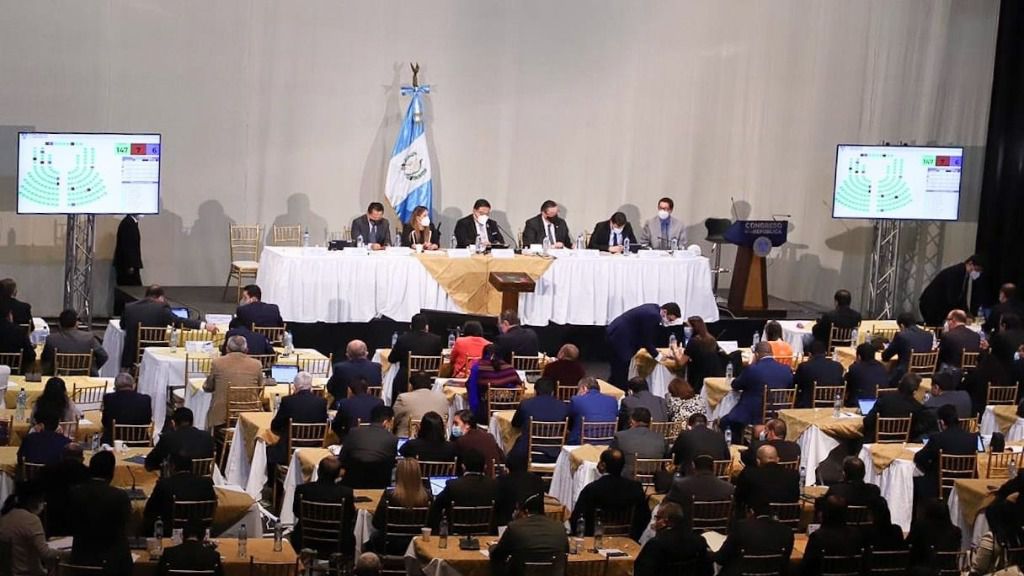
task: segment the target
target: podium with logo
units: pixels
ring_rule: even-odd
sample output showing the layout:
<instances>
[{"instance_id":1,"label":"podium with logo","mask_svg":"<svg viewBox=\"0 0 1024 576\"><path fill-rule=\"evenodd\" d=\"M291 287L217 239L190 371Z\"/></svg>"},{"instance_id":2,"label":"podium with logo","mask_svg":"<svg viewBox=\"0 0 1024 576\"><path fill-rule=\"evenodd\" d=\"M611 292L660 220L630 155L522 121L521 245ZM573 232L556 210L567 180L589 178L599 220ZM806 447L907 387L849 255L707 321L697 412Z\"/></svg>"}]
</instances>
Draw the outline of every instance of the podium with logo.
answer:
<instances>
[{"instance_id":1,"label":"podium with logo","mask_svg":"<svg viewBox=\"0 0 1024 576\"><path fill-rule=\"evenodd\" d=\"M728 305L733 314L742 315L762 316L772 314L768 309L767 271L766 258L773 248L783 245L787 241L788 221L764 220L744 220L733 223L724 234L725 240L738 246L731 281Z\"/></svg>"}]
</instances>

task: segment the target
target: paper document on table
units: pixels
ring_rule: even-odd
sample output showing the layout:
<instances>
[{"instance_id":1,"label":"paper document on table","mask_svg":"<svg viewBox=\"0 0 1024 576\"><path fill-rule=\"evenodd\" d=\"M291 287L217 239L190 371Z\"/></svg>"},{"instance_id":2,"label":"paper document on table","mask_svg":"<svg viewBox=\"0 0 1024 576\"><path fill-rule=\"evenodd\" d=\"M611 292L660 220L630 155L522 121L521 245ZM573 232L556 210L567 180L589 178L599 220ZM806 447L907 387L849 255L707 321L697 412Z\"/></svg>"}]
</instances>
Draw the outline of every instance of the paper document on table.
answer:
<instances>
[{"instance_id":1,"label":"paper document on table","mask_svg":"<svg viewBox=\"0 0 1024 576\"><path fill-rule=\"evenodd\" d=\"M79 426L89 426L93 424L94 423L90 420L85 418L82 418L79 422Z\"/></svg>"},{"instance_id":2,"label":"paper document on table","mask_svg":"<svg viewBox=\"0 0 1024 576\"><path fill-rule=\"evenodd\" d=\"M53 539L47 542L49 548L57 550L64 550L71 549L73 545L73 537L67 536Z\"/></svg>"},{"instance_id":3,"label":"paper document on table","mask_svg":"<svg viewBox=\"0 0 1024 576\"><path fill-rule=\"evenodd\" d=\"M489 558L489 550L486 548L481 548L479 551L483 556Z\"/></svg>"},{"instance_id":4,"label":"paper document on table","mask_svg":"<svg viewBox=\"0 0 1024 576\"><path fill-rule=\"evenodd\" d=\"M719 341L718 344L722 351L727 354L731 354L739 349L738 341Z\"/></svg>"},{"instance_id":5,"label":"paper document on table","mask_svg":"<svg viewBox=\"0 0 1024 576\"><path fill-rule=\"evenodd\" d=\"M702 535L707 543L709 548L712 552L716 552L720 549L726 538L726 536L720 533L713 531L707 531L702 533Z\"/></svg>"},{"instance_id":6,"label":"paper document on table","mask_svg":"<svg viewBox=\"0 0 1024 576\"><path fill-rule=\"evenodd\" d=\"M849 412L841 412L839 418L860 418L861 416L860 414Z\"/></svg>"}]
</instances>

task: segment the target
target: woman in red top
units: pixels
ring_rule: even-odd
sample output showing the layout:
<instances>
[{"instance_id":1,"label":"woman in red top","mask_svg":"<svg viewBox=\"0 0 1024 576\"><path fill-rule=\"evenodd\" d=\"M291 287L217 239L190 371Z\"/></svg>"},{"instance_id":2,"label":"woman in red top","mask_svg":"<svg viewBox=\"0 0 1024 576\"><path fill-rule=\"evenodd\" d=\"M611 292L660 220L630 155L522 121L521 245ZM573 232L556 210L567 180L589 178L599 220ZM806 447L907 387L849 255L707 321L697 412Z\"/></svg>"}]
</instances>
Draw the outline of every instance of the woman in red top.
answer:
<instances>
[{"instance_id":1,"label":"woman in red top","mask_svg":"<svg viewBox=\"0 0 1024 576\"><path fill-rule=\"evenodd\" d=\"M452 367L452 377L457 378L464 378L468 377L473 361L477 360L482 356L484 347L490 344L488 340L482 337L483 331L482 325L476 321L467 321L463 326L462 331L463 335L456 340L451 350L450 359Z\"/></svg>"}]
</instances>

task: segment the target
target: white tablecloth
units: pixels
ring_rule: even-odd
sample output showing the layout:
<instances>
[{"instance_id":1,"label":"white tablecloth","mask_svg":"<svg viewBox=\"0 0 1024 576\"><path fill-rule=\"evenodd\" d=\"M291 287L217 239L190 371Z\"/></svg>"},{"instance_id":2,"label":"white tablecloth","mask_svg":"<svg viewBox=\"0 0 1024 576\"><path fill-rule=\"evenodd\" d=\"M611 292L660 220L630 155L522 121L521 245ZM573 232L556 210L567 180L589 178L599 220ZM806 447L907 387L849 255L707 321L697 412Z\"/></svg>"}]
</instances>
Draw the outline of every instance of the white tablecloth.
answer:
<instances>
[{"instance_id":1,"label":"white tablecloth","mask_svg":"<svg viewBox=\"0 0 1024 576\"><path fill-rule=\"evenodd\" d=\"M570 454L581 446L563 446L556 461L554 472L548 493L554 497L571 511L574 507L576 500L582 490L586 485L600 477L596 463L584 460L574 474L571 469Z\"/></svg>"},{"instance_id":2,"label":"white tablecloth","mask_svg":"<svg viewBox=\"0 0 1024 576\"><path fill-rule=\"evenodd\" d=\"M247 455L240 422L237 424L229 452L224 476L228 483L242 486L249 495L258 501L261 497L263 488L267 481L267 463L266 444L262 439L257 437L253 453Z\"/></svg>"},{"instance_id":3,"label":"white tablecloth","mask_svg":"<svg viewBox=\"0 0 1024 576\"><path fill-rule=\"evenodd\" d=\"M660 397L667 397L668 393L668 383L676 376L662 364L659 361L646 379L651 393ZM638 375L635 358L630 361L628 377L633 378Z\"/></svg>"},{"instance_id":4,"label":"white tablecloth","mask_svg":"<svg viewBox=\"0 0 1024 576\"><path fill-rule=\"evenodd\" d=\"M806 473L805 486L811 486L816 484L816 468L840 442L825 433L817 426L811 425L796 440L801 449L801 465L805 467Z\"/></svg>"},{"instance_id":5,"label":"white tablecloth","mask_svg":"<svg viewBox=\"0 0 1024 576\"><path fill-rule=\"evenodd\" d=\"M382 398L385 404L391 406L394 381L399 371L399 363L391 363L382 376ZM372 361L380 364L383 356L382 351L378 349L373 356Z\"/></svg>"},{"instance_id":6,"label":"white tablecloth","mask_svg":"<svg viewBox=\"0 0 1024 576\"><path fill-rule=\"evenodd\" d=\"M892 518L892 522L899 525L905 532L909 532L913 514L913 506L914 490L913 477L920 474L912 460L895 459L888 467L879 474L874 466L871 452L872 444L864 444L858 457L865 463L866 472L865 481L879 486L882 494L888 503Z\"/></svg>"},{"instance_id":7,"label":"white tablecloth","mask_svg":"<svg viewBox=\"0 0 1024 576\"><path fill-rule=\"evenodd\" d=\"M993 406L987 406L983 414L980 426L980 434L990 437L994 432L1000 431L994 412ZM1014 442L1024 440L1024 418L1018 417L1014 423L1007 432L1005 438L1006 442Z\"/></svg>"},{"instance_id":8,"label":"white tablecloth","mask_svg":"<svg viewBox=\"0 0 1024 576\"><path fill-rule=\"evenodd\" d=\"M125 331L121 328L120 319L111 319L104 333L102 345L103 349L107 352L109 359L99 370L99 376L112 378L117 376L120 370L122 354L124 345Z\"/></svg>"},{"instance_id":9,"label":"white tablecloth","mask_svg":"<svg viewBox=\"0 0 1024 576\"><path fill-rule=\"evenodd\" d=\"M803 341L804 337L811 334L811 330L816 321L812 320L779 320L778 323L782 326L783 338L791 347L794 355L798 357L802 356L804 351L804 345Z\"/></svg>"},{"instance_id":10,"label":"white tablecloth","mask_svg":"<svg viewBox=\"0 0 1024 576\"><path fill-rule=\"evenodd\" d=\"M262 253L257 281L263 290L265 300L277 303L285 320L295 322L367 322L380 314L399 321L407 321L423 308L462 312L414 256L377 253L361 256L349 256L316 248L266 247ZM560 324L605 325L624 311L644 303L676 301L680 306L684 316L697 315L709 322L717 321L720 315L711 288L709 261L703 257L677 258L652 258L599 256L591 257L574 254L556 259L537 283L536 292L520 296L520 316L526 325L547 325L549 321Z\"/></svg>"},{"instance_id":11,"label":"white tablecloth","mask_svg":"<svg viewBox=\"0 0 1024 576\"><path fill-rule=\"evenodd\" d=\"M989 529L987 518L984 513L984 509L980 510L974 520L972 527L964 516L960 508L958 491L955 489L951 491L948 504L951 521L955 525L961 529L962 537L962 547L967 548L973 545L976 546L979 542L981 538Z\"/></svg>"}]
</instances>

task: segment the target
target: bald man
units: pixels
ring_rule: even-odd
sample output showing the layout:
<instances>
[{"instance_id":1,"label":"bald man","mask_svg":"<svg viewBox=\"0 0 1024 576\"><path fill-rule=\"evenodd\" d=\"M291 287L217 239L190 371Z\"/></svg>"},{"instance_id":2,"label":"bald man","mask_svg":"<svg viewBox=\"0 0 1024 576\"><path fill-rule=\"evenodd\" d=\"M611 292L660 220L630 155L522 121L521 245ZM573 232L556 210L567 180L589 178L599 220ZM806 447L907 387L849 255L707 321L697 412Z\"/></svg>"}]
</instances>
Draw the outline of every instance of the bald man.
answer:
<instances>
[{"instance_id":1,"label":"bald man","mask_svg":"<svg viewBox=\"0 0 1024 576\"><path fill-rule=\"evenodd\" d=\"M744 468L736 481L735 500L740 509L767 510L770 503L797 503L800 497L799 476L797 471L780 466L778 453L775 447L764 443L756 452L756 466Z\"/></svg>"},{"instance_id":2,"label":"bald man","mask_svg":"<svg viewBox=\"0 0 1024 576\"><path fill-rule=\"evenodd\" d=\"M558 386L577 386L580 380L586 376L585 368L579 360L580 353L578 348L572 344L565 344L559 350L556 360L545 365L542 376L555 380Z\"/></svg>"},{"instance_id":3,"label":"bald man","mask_svg":"<svg viewBox=\"0 0 1024 576\"><path fill-rule=\"evenodd\" d=\"M337 402L347 397L352 383L361 378L366 380L367 386L382 386L382 377L381 364L369 361L367 345L362 340L351 340L346 347L346 360L333 365L333 373L327 384L327 390L333 395Z\"/></svg>"},{"instance_id":4,"label":"bald man","mask_svg":"<svg viewBox=\"0 0 1024 576\"><path fill-rule=\"evenodd\" d=\"M777 362L772 358L772 350L769 342L761 341L756 344L754 349L755 357L754 363L733 380L731 385L732 389L740 393L740 398L732 410L720 420L721 429L731 428L734 442L742 438L743 429L748 425L761 424L764 388L793 388L793 374L790 367Z\"/></svg>"}]
</instances>

